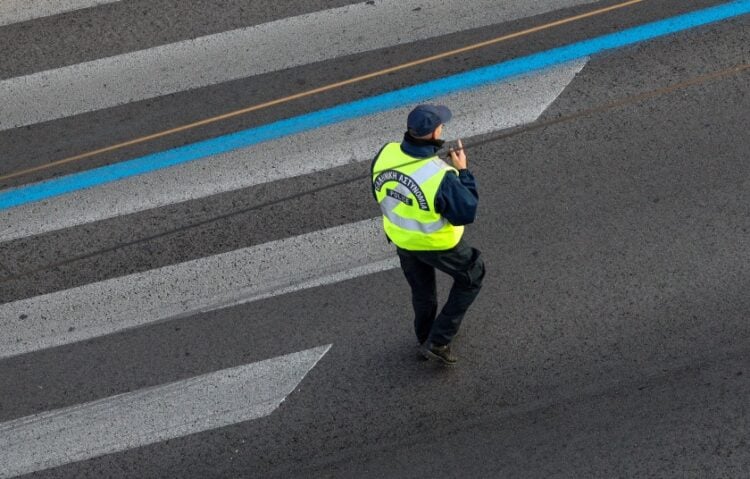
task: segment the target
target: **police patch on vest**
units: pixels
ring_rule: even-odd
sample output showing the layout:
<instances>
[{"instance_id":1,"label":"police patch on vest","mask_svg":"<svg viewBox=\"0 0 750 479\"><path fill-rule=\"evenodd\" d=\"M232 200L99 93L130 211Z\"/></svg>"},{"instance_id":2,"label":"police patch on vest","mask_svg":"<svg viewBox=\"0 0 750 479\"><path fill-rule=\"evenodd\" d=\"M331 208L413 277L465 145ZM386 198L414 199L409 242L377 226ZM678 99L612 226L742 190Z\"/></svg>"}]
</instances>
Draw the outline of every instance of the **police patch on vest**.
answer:
<instances>
[{"instance_id":1,"label":"police patch on vest","mask_svg":"<svg viewBox=\"0 0 750 479\"><path fill-rule=\"evenodd\" d=\"M427 200L418 183L408 176L395 170L386 170L377 176L373 183L374 189L379 192L385 183L393 181L397 182L407 188L415 197L418 203L420 210L429 211L429 208Z\"/></svg>"},{"instance_id":2,"label":"police patch on vest","mask_svg":"<svg viewBox=\"0 0 750 479\"><path fill-rule=\"evenodd\" d=\"M395 199L409 206L412 206L413 202L414 201L410 198L394 190L390 189L386 189L386 194L390 197Z\"/></svg>"}]
</instances>

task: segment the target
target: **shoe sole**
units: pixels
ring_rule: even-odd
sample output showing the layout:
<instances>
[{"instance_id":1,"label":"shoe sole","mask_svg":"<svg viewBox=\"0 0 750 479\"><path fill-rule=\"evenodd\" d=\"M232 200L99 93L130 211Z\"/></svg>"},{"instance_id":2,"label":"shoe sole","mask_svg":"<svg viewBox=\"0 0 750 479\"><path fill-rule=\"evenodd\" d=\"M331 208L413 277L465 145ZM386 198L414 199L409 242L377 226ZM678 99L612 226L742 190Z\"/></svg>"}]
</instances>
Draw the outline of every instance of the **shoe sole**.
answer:
<instances>
[{"instance_id":1,"label":"shoe sole","mask_svg":"<svg viewBox=\"0 0 750 479\"><path fill-rule=\"evenodd\" d=\"M427 349L423 349L422 354L425 359L431 359L436 360L447 366L452 366L456 365L457 361L451 362Z\"/></svg>"}]
</instances>

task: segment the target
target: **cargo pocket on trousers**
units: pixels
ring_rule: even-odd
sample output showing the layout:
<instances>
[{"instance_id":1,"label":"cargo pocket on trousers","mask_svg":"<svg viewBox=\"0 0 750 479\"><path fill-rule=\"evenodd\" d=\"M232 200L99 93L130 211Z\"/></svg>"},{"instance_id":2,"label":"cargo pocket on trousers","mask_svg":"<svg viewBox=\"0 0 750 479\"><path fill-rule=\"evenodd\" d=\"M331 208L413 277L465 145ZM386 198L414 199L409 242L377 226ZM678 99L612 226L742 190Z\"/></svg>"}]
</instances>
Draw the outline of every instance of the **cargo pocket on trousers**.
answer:
<instances>
[{"instance_id":1,"label":"cargo pocket on trousers","mask_svg":"<svg viewBox=\"0 0 750 479\"><path fill-rule=\"evenodd\" d=\"M468 269L461 274L465 277L467 287L468 286L477 288L481 287L483 279L485 275L485 266L479 250L472 248L472 258Z\"/></svg>"}]
</instances>

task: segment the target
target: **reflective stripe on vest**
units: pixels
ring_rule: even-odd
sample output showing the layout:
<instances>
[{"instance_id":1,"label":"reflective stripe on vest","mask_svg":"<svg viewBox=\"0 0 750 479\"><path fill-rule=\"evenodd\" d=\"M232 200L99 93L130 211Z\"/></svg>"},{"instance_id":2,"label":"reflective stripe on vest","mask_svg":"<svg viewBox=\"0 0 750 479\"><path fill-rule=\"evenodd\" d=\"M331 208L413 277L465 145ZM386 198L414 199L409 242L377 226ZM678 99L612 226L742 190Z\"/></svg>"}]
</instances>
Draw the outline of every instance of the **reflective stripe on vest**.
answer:
<instances>
[{"instance_id":1,"label":"reflective stripe on vest","mask_svg":"<svg viewBox=\"0 0 750 479\"><path fill-rule=\"evenodd\" d=\"M443 177L448 171L457 171L436 157L424 159L414 158L402 152L399 143L392 143L385 146L375 162L372 180L384 220L384 227L390 239L399 247L410 250L443 250L452 248L457 244L463 233L463 226L454 226L434 210L434 200Z\"/></svg>"},{"instance_id":2,"label":"reflective stripe on vest","mask_svg":"<svg viewBox=\"0 0 750 479\"><path fill-rule=\"evenodd\" d=\"M436 221L428 223L423 223L414 219L402 217L393 211L401 202L393 197L386 196L380 204L381 211L391 222L404 229L420 232L428 234L438 231L448 223L443 217ZM444 174L444 168L433 160L423 166L416 171L410 174L411 179L419 185L423 184L433 176L440 174ZM402 184L398 183L394 189L400 193L408 197L412 192Z\"/></svg>"}]
</instances>

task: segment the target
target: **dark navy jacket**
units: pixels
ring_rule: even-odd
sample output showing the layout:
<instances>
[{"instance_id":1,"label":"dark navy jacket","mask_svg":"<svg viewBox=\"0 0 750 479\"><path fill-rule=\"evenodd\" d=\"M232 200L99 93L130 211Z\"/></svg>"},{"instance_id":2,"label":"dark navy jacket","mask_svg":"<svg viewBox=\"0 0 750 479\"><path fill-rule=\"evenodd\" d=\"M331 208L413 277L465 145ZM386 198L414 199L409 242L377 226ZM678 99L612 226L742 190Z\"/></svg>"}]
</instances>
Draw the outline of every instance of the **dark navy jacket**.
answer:
<instances>
[{"instance_id":1,"label":"dark navy jacket","mask_svg":"<svg viewBox=\"0 0 750 479\"><path fill-rule=\"evenodd\" d=\"M462 169L457 176L452 172L446 173L438 189L435 199L435 210L455 226L471 224L475 219L478 202L478 195L475 178L467 169ZM402 151L408 155L417 158L432 158L442 146L443 142L439 140L422 140L411 137L407 132L401 145ZM373 170L377 155L372 163L371 172Z\"/></svg>"}]
</instances>

